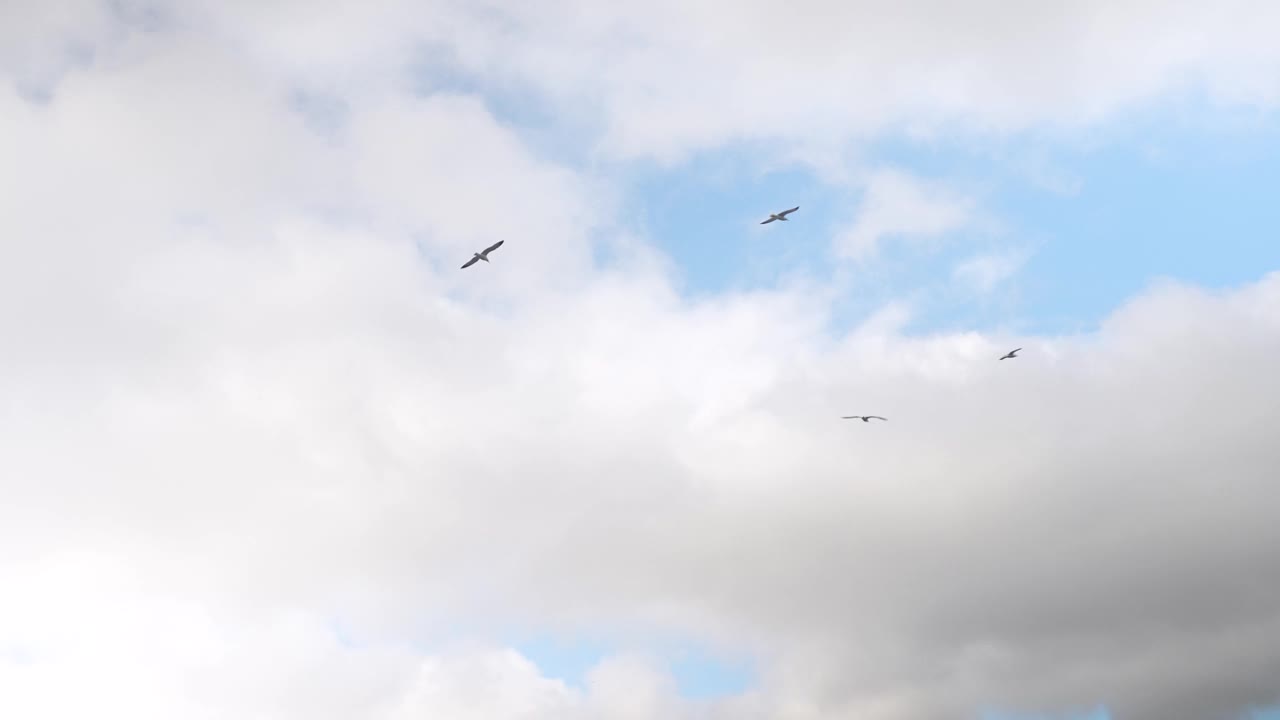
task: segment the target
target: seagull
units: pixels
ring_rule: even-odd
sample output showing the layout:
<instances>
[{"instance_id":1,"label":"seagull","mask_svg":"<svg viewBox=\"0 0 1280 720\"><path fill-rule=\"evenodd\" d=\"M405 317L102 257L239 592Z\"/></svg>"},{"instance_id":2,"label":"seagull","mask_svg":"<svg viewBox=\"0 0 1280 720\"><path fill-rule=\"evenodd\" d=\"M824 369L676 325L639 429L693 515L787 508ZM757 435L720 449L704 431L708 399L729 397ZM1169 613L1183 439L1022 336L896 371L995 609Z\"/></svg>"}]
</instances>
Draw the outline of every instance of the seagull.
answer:
<instances>
[{"instance_id":1,"label":"seagull","mask_svg":"<svg viewBox=\"0 0 1280 720\"><path fill-rule=\"evenodd\" d=\"M1000 358L1000 360L1008 359L1017 357L1016 353L1020 351L1023 348L1017 348L1007 353L1007 354Z\"/></svg>"},{"instance_id":2,"label":"seagull","mask_svg":"<svg viewBox=\"0 0 1280 720\"><path fill-rule=\"evenodd\" d=\"M461 268L462 269L469 267L479 261L489 262L488 254L500 247L504 243L503 239L499 241L479 253L474 253L472 258L465 263Z\"/></svg>"},{"instance_id":3,"label":"seagull","mask_svg":"<svg viewBox=\"0 0 1280 720\"><path fill-rule=\"evenodd\" d=\"M853 416L842 416L842 419L860 419L864 422L869 422L870 419L878 419L884 421L888 419L880 416L875 416L869 415L863 416L855 415Z\"/></svg>"},{"instance_id":4,"label":"seagull","mask_svg":"<svg viewBox=\"0 0 1280 720\"><path fill-rule=\"evenodd\" d=\"M799 206L777 213L772 213L768 219L759 224L767 224L776 220L781 221L787 221L787 215L798 210Z\"/></svg>"}]
</instances>

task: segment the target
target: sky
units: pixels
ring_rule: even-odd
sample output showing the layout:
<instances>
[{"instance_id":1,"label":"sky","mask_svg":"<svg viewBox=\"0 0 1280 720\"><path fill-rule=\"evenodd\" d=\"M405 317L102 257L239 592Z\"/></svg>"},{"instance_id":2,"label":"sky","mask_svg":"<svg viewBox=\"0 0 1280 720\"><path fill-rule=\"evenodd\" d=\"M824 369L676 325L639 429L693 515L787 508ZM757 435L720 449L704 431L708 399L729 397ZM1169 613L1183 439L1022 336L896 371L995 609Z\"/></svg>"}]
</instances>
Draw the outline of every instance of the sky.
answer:
<instances>
[{"instance_id":1,"label":"sky","mask_svg":"<svg viewBox=\"0 0 1280 720\"><path fill-rule=\"evenodd\" d=\"M1274 428L1280 425L1280 170L1280 5L1258 1L1083 0L1054 8L997 0L895 2L357 0L238 2L182 0L18 0L0 5L0 636L0 717L58 719L480 720L1262 720L1280 713L1280 493ZM499 239L490 263L461 264ZM799 205L787 222L760 224L771 213ZM851 414L885 415L887 423L843 422Z\"/></svg>"}]
</instances>

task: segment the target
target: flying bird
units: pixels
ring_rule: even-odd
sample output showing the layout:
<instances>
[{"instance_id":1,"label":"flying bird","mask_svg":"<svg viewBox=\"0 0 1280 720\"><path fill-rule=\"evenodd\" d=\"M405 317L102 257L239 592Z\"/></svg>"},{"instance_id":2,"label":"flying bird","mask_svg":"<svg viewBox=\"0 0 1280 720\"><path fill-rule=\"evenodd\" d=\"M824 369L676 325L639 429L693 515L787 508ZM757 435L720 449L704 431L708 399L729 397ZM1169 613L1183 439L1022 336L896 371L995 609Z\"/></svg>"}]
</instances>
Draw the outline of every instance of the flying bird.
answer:
<instances>
[{"instance_id":1,"label":"flying bird","mask_svg":"<svg viewBox=\"0 0 1280 720\"><path fill-rule=\"evenodd\" d=\"M1017 348L1007 353L1007 354L1000 358L1000 360L1008 359L1017 357L1016 353L1020 351L1023 348Z\"/></svg>"},{"instance_id":2,"label":"flying bird","mask_svg":"<svg viewBox=\"0 0 1280 720\"><path fill-rule=\"evenodd\" d=\"M759 224L767 224L776 220L781 221L788 221L786 216L798 210L799 206L777 213L771 213L769 218Z\"/></svg>"},{"instance_id":3,"label":"flying bird","mask_svg":"<svg viewBox=\"0 0 1280 720\"><path fill-rule=\"evenodd\" d=\"M461 268L462 269L469 267L479 261L489 262L488 255L493 251L500 247L505 241L500 240L479 253L474 253L472 258L465 263Z\"/></svg>"},{"instance_id":4,"label":"flying bird","mask_svg":"<svg viewBox=\"0 0 1280 720\"><path fill-rule=\"evenodd\" d=\"M855 415L853 416L842 416L842 419L859 419L865 422L869 422L870 419L878 419L884 421L888 419L880 416L875 416L869 415L863 416Z\"/></svg>"}]
</instances>

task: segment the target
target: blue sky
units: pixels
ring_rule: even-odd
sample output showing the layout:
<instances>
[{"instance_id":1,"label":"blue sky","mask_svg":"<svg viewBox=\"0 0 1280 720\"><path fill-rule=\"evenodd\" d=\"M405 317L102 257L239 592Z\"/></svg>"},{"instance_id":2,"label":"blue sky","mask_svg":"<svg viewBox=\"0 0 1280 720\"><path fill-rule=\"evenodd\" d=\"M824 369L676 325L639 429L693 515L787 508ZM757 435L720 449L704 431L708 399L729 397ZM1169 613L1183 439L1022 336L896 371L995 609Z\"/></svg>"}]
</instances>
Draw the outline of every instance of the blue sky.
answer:
<instances>
[{"instance_id":1,"label":"blue sky","mask_svg":"<svg viewBox=\"0 0 1280 720\"><path fill-rule=\"evenodd\" d=\"M1280 266L1280 207L1272 190L1280 185L1280 124L1254 118L1235 122L1201 111L1192 123L1175 113L1151 114L1086 137L957 138L923 142L904 140L873 142L863 155L868 166L893 168L973 194L986 223L942 235L925 253L890 245L876 262L861 270L848 291L846 322L854 322L889 299L911 296L919 302L910 330L1012 328L1022 332L1069 333L1090 330L1112 310L1157 279L1168 278L1213 288L1234 288ZM797 166L762 172L748 150L731 149L704 154L673 170L648 170L632 182L631 218L676 261L684 291L693 296L732 289L770 287L795 273L827 281L837 273L830 249L832 235L857 217L860 195L856 186L826 184L813 172ZM959 291L949 282L953 266L982 251L1010 252L1026 258L1020 270L985 297ZM801 205L791 224L755 225L771 211ZM1052 174L1055 183L1040 183L1026 168L1034 163L1036 172Z\"/></svg>"},{"instance_id":2,"label":"blue sky","mask_svg":"<svg viewBox=\"0 0 1280 720\"><path fill-rule=\"evenodd\" d=\"M16 0L0 28L0 250L0 399L0 493L0 577L0 688L0 717L85 718L109 700L126 717L416 718L661 720L957 717L996 720L1162 720L1195 703L1214 719L1277 720L1280 632L1275 427L1280 426L1280 273L1280 180L1280 4L1263 0L1168 3L1110 0L1064 4L780 2L372 0L319 9L296 3L147 2L155 17L106 0ZM505 240L493 262L459 270L474 250ZM995 361L1015 337L1029 351L1013 363ZM874 426L838 420L853 411L891 417ZM1145 292L1165 279L1194 286L1187 293ZM790 222L760 225L769 213L797 205ZM1122 307L1127 321L1087 334ZM888 307L887 321L844 334Z\"/></svg>"},{"instance_id":3,"label":"blue sky","mask_svg":"<svg viewBox=\"0 0 1280 720\"><path fill-rule=\"evenodd\" d=\"M972 197L982 222L939 235L925 250L887 243L875 262L856 271L833 308L833 332L849 327L891 300L911 299L913 315L908 332L962 329L1058 334L1090 331L1111 311L1158 279L1172 279L1215 289L1236 287L1280 266L1280 207L1269 192L1280 180L1280 117L1273 109L1214 103L1202 93L1183 92L1115 114L1104 123L1075 129L1035 127L1011 133L944 130L922 139L894 129L857 139L843 149L862 170L891 169L943 184ZM484 98L488 109L543 155L586 171L599 171L622 190L622 224L640 232L674 260L678 287L691 298L732 290L770 288L799 278L828 282L846 270L831 254L832 238L857 218L862 194L857 182L831 183L802 163L779 163L766 142L734 141L697 151L674 163L608 162L601 165L586 138L599 127L578 115L561 113L543 97L514 81L497 81L467 69L445 48L428 46L419 53L414 74L417 92L477 93ZM976 295L957 286L952 274L958 263L986 252L1019 257L1019 269L992 291ZM769 212L800 204L794 225L758 227Z\"/></svg>"},{"instance_id":4,"label":"blue sky","mask_svg":"<svg viewBox=\"0 0 1280 720\"><path fill-rule=\"evenodd\" d=\"M955 330L1057 334L1087 333L1116 308L1157 280L1172 279L1216 290L1241 286L1280 266L1280 208L1272 190L1280 185L1280 125L1271 114L1215 107L1195 97L1148 107L1084 130L1029 130L1012 133L942 133L925 139L890 132L857 141L854 163L861 172L888 170L945 188L971 201L972 218L921 243L903 243L886 234L873 258L854 264L838 258L832 243L860 219L867 190L857 179L837 182L801 162L781 163L759 141L730 142L694 152L676 163L614 162L602 171L622 194L620 225L644 237L671 258L678 290L690 299L806 281L835 284L842 291L832 306L831 331L839 334L889 303L907 301L912 309L909 333ZM533 633L502 638L551 676L580 689L590 669L616 653L642 653L664 662L685 698L735 696L757 681L751 658L718 656L691 638L646 644L585 635ZM480 93L488 109L540 154L583 171L594 169L591 151L566 139L585 132L590 122L558 115L536 95L511 84L487 82L461 69L447 53L423 52L414 92ZM983 291L958 281L957 267L983 256L1011 259L1009 275ZM323 95L296 98L319 128L328 132L343 120L344 109ZM799 204L790 222L758 225L769 213ZM982 713L983 720L1047 720L1049 716L1015 715L992 710ZM1105 706L1056 720L1109 720ZM1259 711L1250 720L1270 720Z\"/></svg>"},{"instance_id":5,"label":"blue sky","mask_svg":"<svg viewBox=\"0 0 1280 720\"><path fill-rule=\"evenodd\" d=\"M913 312L907 333L959 330L1053 334L1087 333L1116 308L1157 281L1170 279L1222 291L1250 283L1280 265L1280 208L1273 190L1280 186L1280 124L1273 113L1216 107L1196 99L1151 106L1087 130L1028 131L1010 134L953 134L927 138L880 136L859 144L856 163L866 170L888 169L943 186L972 199L976 220L917 245L885 242L872 260L854 268L834 256L832 239L858 219L865 189L856 182L835 182L801 163L777 163L760 143L734 143L694 153L675 165L640 162L609 165L605 175L622 190L621 225L641 234L672 259L677 288L690 300L733 291L774 288L796 280L839 282L843 292L832 308L832 333L847 329L891 301L909 300ZM691 639L647 646L583 635L528 634L503 638L550 676L580 688L590 669L617 652L641 652L663 661L686 698L734 696L753 686L757 678L750 658L719 657ZM481 84L438 60L420 75L421 91L484 92L489 109L545 155L585 170L589 153L564 139L571 133L536 98ZM1016 256L1016 270L988 291L976 292L957 283L954 271L967 260L986 255ZM982 720L1110 720L1104 704L1080 714L1052 716L983 711ZM788 224L758 225L769 213L796 205L801 208ZM1259 710L1248 720L1271 720L1280 715Z\"/></svg>"},{"instance_id":6,"label":"blue sky","mask_svg":"<svg viewBox=\"0 0 1280 720\"><path fill-rule=\"evenodd\" d=\"M981 221L940 236L926 248L888 243L875 259L857 269L833 311L833 332L849 327L891 300L912 299L914 314L908 332L967 329L1045 334L1088 332L1117 307L1158 280L1171 279L1212 289L1239 287L1280 266L1280 208L1274 192L1280 185L1280 125L1269 116L1218 112L1204 105L1147 111L1091 132L918 140L903 138L875 141L862 149L859 160L868 168L892 168L970 195ZM678 287L689 299L740 290L773 288L800 277L830 283L842 273L832 250L833 237L857 219L863 192L855 183L833 183L801 164L771 166L757 155L759 147L734 146L698 153L677 166L630 165L619 181L625 189L623 219L672 258ZM752 686L755 678L748 658L720 659L689 641L678 647L649 646L643 650L664 660L686 697L734 695ZM547 674L579 687L589 669L614 652L642 649L597 639L546 636L513 644ZM959 262L982 253L1007 253L1023 258L1018 270L986 294L958 288L952 274ZM1081 714L1054 716L983 712L984 720L1110 720L1102 704ZM758 224L768 213L796 205L801 208L789 223ZM1267 720L1280 716L1257 710L1248 719Z\"/></svg>"},{"instance_id":7,"label":"blue sky","mask_svg":"<svg viewBox=\"0 0 1280 720\"><path fill-rule=\"evenodd\" d=\"M1219 116L1203 108L1193 113L1150 113L1088 136L945 139L926 143L904 139L872 143L862 156L870 167L889 167L972 193L987 222L944 235L928 252L892 244L859 272L835 312L833 332L858 321L885 302L907 296L916 301L910 332L969 329L1051 334L1088 332L1117 307L1158 280L1171 279L1218 290L1247 284L1280 265L1280 207L1273 190L1280 186L1280 125L1247 116ZM859 188L826 182L818 173L798 165L764 169L748 148L703 152L673 168L648 167L628 175L625 218L673 259L680 289L690 299L728 291L775 287L796 276L830 281L838 274L831 250L832 237L859 214ZM681 650L646 648L667 660L684 694L698 697L733 694L751 686L753 678L748 659L728 663L690 645ZM619 647L608 642L560 637L516 644L548 674L578 686L587 670ZM951 278L955 265L984 250L1020 252L1026 261L1009 279L984 296L956 288ZM757 225L768 213L795 205L802 207L788 224ZM1108 720L1104 706L1081 715L1057 716L1074 720ZM983 720L1044 720L1049 717L991 713Z\"/></svg>"},{"instance_id":8,"label":"blue sky","mask_svg":"<svg viewBox=\"0 0 1280 720\"><path fill-rule=\"evenodd\" d=\"M681 696L698 699L736 695L748 690L757 679L749 658L731 659L719 656L691 640L645 644L629 643L622 646L629 652L657 659L671 675ZM580 636L543 634L511 644L523 655L535 663L545 675L560 679L570 686L581 689L591 669L619 650L619 645L604 639L594 639Z\"/></svg>"}]
</instances>

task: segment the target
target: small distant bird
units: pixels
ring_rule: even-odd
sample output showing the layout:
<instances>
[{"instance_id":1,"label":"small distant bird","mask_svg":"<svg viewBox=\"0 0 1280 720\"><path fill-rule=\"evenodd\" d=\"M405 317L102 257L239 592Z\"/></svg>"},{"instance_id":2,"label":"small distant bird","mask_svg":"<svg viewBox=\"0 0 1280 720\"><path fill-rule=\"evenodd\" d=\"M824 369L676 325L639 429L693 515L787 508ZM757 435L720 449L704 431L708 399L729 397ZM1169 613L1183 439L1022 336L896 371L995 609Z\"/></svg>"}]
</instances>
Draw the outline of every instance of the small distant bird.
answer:
<instances>
[{"instance_id":1,"label":"small distant bird","mask_svg":"<svg viewBox=\"0 0 1280 720\"><path fill-rule=\"evenodd\" d=\"M760 223L761 224L767 224L776 220L779 221L788 221L786 216L798 210L799 206L777 213L771 213L770 218Z\"/></svg>"},{"instance_id":2,"label":"small distant bird","mask_svg":"<svg viewBox=\"0 0 1280 720\"><path fill-rule=\"evenodd\" d=\"M888 419L880 416L875 416L869 415L863 416L855 415L853 416L842 416L842 419L859 419L865 422L869 422L870 419L878 419L884 421Z\"/></svg>"},{"instance_id":3,"label":"small distant bird","mask_svg":"<svg viewBox=\"0 0 1280 720\"><path fill-rule=\"evenodd\" d=\"M1007 353L1007 354L1000 358L1000 360L1015 358L1017 357L1016 353L1020 351L1023 348L1017 348Z\"/></svg>"},{"instance_id":4,"label":"small distant bird","mask_svg":"<svg viewBox=\"0 0 1280 720\"><path fill-rule=\"evenodd\" d=\"M481 252L473 254L473 257L464 264L461 268L462 269L469 267L479 261L489 262L488 255L493 251L500 247L504 242L502 239Z\"/></svg>"}]
</instances>

